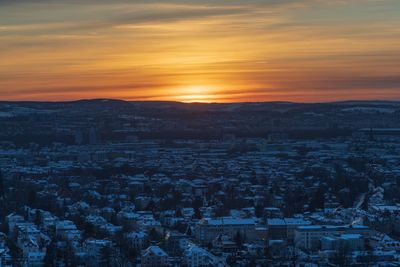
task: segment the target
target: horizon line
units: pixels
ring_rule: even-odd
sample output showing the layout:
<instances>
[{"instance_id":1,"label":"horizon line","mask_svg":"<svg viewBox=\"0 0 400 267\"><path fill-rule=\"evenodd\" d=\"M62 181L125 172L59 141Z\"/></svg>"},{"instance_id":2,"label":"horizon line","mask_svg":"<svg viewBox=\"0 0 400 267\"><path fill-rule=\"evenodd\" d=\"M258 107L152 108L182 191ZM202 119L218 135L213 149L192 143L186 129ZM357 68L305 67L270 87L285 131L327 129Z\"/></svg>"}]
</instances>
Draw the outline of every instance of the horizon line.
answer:
<instances>
[{"instance_id":1,"label":"horizon line","mask_svg":"<svg viewBox=\"0 0 400 267\"><path fill-rule=\"evenodd\" d=\"M255 104L270 103L303 104L330 104L352 102L375 102L396 103L400 103L400 99L396 100L378 99L370 99L372 100L364 99L354 99L331 101L319 101L301 102L281 100L269 101L246 101L228 102L206 101L186 101L164 100L130 100L114 98L80 98L82 99L60 100L0 100L0 103L69 103L89 101L115 101L131 103L166 103L189 104L202 104L209 105L216 104L220 105L237 104Z\"/></svg>"}]
</instances>

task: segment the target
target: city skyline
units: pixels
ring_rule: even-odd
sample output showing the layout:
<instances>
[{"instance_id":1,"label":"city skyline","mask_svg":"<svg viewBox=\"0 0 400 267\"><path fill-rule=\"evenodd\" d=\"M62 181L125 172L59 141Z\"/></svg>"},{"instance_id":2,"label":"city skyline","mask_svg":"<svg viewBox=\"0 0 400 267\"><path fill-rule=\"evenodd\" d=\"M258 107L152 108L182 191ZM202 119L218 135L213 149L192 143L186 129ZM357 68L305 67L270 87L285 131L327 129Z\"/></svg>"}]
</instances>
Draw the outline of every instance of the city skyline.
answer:
<instances>
[{"instance_id":1,"label":"city skyline","mask_svg":"<svg viewBox=\"0 0 400 267\"><path fill-rule=\"evenodd\" d=\"M99 98L114 98L128 100L158 100L192 102L250 102L267 101L328 102L346 100L400 100L400 56L398 46L400 39L399 1L390 0L347 0L323 1L319 0L213 1L107 1L5 0L0 3L0 52L2 60L0 64L0 100L27 100L58 101Z\"/></svg>"}]
</instances>

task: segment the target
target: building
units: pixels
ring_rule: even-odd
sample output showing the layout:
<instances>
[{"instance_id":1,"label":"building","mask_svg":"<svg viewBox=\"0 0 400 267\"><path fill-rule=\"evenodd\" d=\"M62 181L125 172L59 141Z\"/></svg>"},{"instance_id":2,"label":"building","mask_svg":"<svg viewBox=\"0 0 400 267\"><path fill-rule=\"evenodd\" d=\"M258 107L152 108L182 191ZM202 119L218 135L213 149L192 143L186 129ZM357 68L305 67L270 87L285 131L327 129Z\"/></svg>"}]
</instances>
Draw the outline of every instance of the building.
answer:
<instances>
[{"instance_id":1,"label":"building","mask_svg":"<svg viewBox=\"0 0 400 267\"><path fill-rule=\"evenodd\" d=\"M312 223L301 218L289 218L277 219L273 218L275 219L267 219L268 232L268 236L270 240L284 240L288 242L290 244L294 242L294 232L297 227L302 226L309 225Z\"/></svg>"},{"instance_id":2,"label":"building","mask_svg":"<svg viewBox=\"0 0 400 267\"><path fill-rule=\"evenodd\" d=\"M239 233L244 241L252 241L257 238L256 227L256 223L255 219L251 218L241 219L242 218L222 217L215 219L210 219L206 218L202 220L196 225L195 232L196 239L203 244L207 244L212 241L218 236L222 234L233 238Z\"/></svg>"},{"instance_id":3,"label":"building","mask_svg":"<svg viewBox=\"0 0 400 267\"><path fill-rule=\"evenodd\" d=\"M327 250L344 251L348 252L353 251L361 251L365 249L365 245L366 243L365 239L362 235L358 234L343 234L339 235L331 236L326 236L321 238L321 250Z\"/></svg>"},{"instance_id":4,"label":"building","mask_svg":"<svg viewBox=\"0 0 400 267\"><path fill-rule=\"evenodd\" d=\"M214 255L205 249L193 244L190 244L183 254L183 262L189 267L213 266L221 267L226 266L225 261L221 258Z\"/></svg>"},{"instance_id":5,"label":"building","mask_svg":"<svg viewBox=\"0 0 400 267\"><path fill-rule=\"evenodd\" d=\"M14 234L14 231L16 224L21 223L23 223L25 221L23 216L19 215L15 213L12 213L7 216L6 217L6 221L8 228L9 233L12 235Z\"/></svg>"},{"instance_id":6,"label":"building","mask_svg":"<svg viewBox=\"0 0 400 267\"><path fill-rule=\"evenodd\" d=\"M43 267L44 265L44 261L46 254L46 252L40 251L34 251L27 253L24 257L24 261L26 265L26 266L37 267Z\"/></svg>"},{"instance_id":7,"label":"building","mask_svg":"<svg viewBox=\"0 0 400 267\"><path fill-rule=\"evenodd\" d=\"M60 221L56 222L55 226L55 230L56 236L65 240L75 240L80 239L81 233L77 228L74 222L67 220L62 220L64 221Z\"/></svg>"},{"instance_id":8,"label":"building","mask_svg":"<svg viewBox=\"0 0 400 267\"><path fill-rule=\"evenodd\" d=\"M142 266L143 267L159 267L168 266L168 254L158 246L149 246L142 254L141 260Z\"/></svg>"},{"instance_id":9,"label":"building","mask_svg":"<svg viewBox=\"0 0 400 267\"><path fill-rule=\"evenodd\" d=\"M165 245L164 247L169 255L174 256L181 255L183 250L187 245L189 241L188 236L179 232L175 231L171 232L167 232L165 239Z\"/></svg>"},{"instance_id":10,"label":"building","mask_svg":"<svg viewBox=\"0 0 400 267\"><path fill-rule=\"evenodd\" d=\"M86 254L86 264L90 266L98 266L106 264L110 259L108 257L108 252L111 248L112 244L110 240L100 239L88 238L83 244L83 248Z\"/></svg>"},{"instance_id":11,"label":"building","mask_svg":"<svg viewBox=\"0 0 400 267\"><path fill-rule=\"evenodd\" d=\"M10 254L8 248L0 248L0 267L11 267L12 265L12 259Z\"/></svg>"},{"instance_id":12,"label":"building","mask_svg":"<svg viewBox=\"0 0 400 267\"><path fill-rule=\"evenodd\" d=\"M263 211L263 216L269 219L270 218L279 218L283 217L283 213L282 213L281 209L274 207L265 207Z\"/></svg>"},{"instance_id":13,"label":"building","mask_svg":"<svg viewBox=\"0 0 400 267\"><path fill-rule=\"evenodd\" d=\"M358 234L366 236L370 236L373 232L370 228L366 226L356 225L343 226L323 225L311 225L307 226L300 226L295 229L295 236L294 241L296 247L307 250L316 250L320 248L322 238L328 236L332 236L344 234Z\"/></svg>"},{"instance_id":14,"label":"building","mask_svg":"<svg viewBox=\"0 0 400 267\"><path fill-rule=\"evenodd\" d=\"M135 231L127 234L126 235L126 239L130 247L138 251L139 251L147 247L148 243L148 236L145 232L141 231Z\"/></svg>"}]
</instances>

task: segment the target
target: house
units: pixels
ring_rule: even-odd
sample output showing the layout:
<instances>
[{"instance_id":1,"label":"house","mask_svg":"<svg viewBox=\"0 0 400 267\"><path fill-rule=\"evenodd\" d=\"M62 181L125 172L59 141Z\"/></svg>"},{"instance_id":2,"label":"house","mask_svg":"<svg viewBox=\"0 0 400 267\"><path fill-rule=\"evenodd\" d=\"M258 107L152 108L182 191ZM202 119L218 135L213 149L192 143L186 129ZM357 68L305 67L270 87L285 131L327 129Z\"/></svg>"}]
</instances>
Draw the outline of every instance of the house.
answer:
<instances>
[{"instance_id":1,"label":"house","mask_svg":"<svg viewBox=\"0 0 400 267\"><path fill-rule=\"evenodd\" d=\"M181 211L183 217L186 218L191 218L195 213L194 209L192 208L182 208Z\"/></svg>"},{"instance_id":2,"label":"house","mask_svg":"<svg viewBox=\"0 0 400 267\"><path fill-rule=\"evenodd\" d=\"M24 261L27 266L32 267L43 267L44 265L44 261L46 254L46 252L44 251L34 251L27 253L24 257Z\"/></svg>"},{"instance_id":3,"label":"house","mask_svg":"<svg viewBox=\"0 0 400 267\"><path fill-rule=\"evenodd\" d=\"M55 226L56 221L57 223L58 218L49 212L45 212L41 213L41 222L44 228L49 229Z\"/></svg>"},{"instance_id":4,"label":"house","mask_svg":"<svg viewBox=\"0 0 400 267\"><path fill-rule=\"evenodd\" d=\"M144 250L142 254L141 261L142 267L159 267L168 266L168 254L158 246L151 246Z\"/></svg>"},{"instance_id":5,"label":"house","mask_svg":"<svg viewBox=\"0 0 400 267\"><path fill-rule=\"evenodd\" d=\"M83 244L83 250L85 251L86 257L86 261L87 265L92 266L98 266L108 261L109 259L104 258L104 255L107 255L107 253L103 253L112 247L112 243L110 240L100 239L88 238Z\"/></svg>"},{"instance_id":6,"label":"house","mask_svg":"<svg viewBox=\"0 0 400 267\"><path fill-rule=\"evenodd\" d=\"M176 211L174 210L165 210L167 211L162 211L160 214L160 221L163 225L170 226L174 226L179 222L184 221L184 219L176 216Z\"/></svg>"},{"instance_id":7,"label":"house","mask_svg":"<svg viewBox=\"0 0 400 267\"><path fill-rule=\"evenodd\" d=\"M12 257L11 257L9 249L4 244L0 244L0 267L11 267L12 265Z\"/></svg>"},{"instance_id":8,"label":"house","mask_svg":"<svg viewBox=\"0 0 400 267\"><path fill-rule=\"evenodd\" d=\"M183 251L186 247L189 241L188 236L179 232L175 231L168 231L165 238L165 248L168 254L172 256L174 256L181 255Z\"/></svg>"},{"instance_id":9,"label":"house","mask_svg":"<svg viewBox=\"0 0 400 267\"><path fill-rule=\"evenodd\" d=\"M183 262L189 267L213 266L221 267L226 265L225 260L212 254L212 253L194 244L189 244L188 248L184 251L183 256Z\"/></svg>"},{"instance_id":10,"label":"house","mask_svg":"<svg viewBox=\"0 0 400 267\"><path fill-rule=\"evenodd\" d=\"M147 247L149 239L148 235L145 232L141 231L134 231L134 232L127 233L125 237L130 247L138 251L139 251Z\"/></svg>"},{"instance_id":11,"label":"house","mask_svg":"<svg viewBox=\"0 0 400 267\"><path fill-rule=\"evenodd\" d=\"M67 220L64 220L56 222L55 228L56 230L56 236L65 240L70 240L71 238L74 239L78 234L80 238L80 232L77 228L74 222Z\"/></svg>"},{"instance_id":12,"label":"house","mask_svg":"<svg viewBox=\"0 0 400 267\"><path fill-rule=\"evenodd\" d=\"M139 218L141 216L131 210L127 209L119 212L118 211L117 218L117 222L122 225L123 225L128 228L135 228L137 225L137 221Z\"/></svg>"},{"instance_id":13,"label":"house","mask_svg":"<svg viewBox=\"0 0 400 267\"><path fill-rule=\"evenodd\" d=\"M6 221L8 228L9 233L12 234L14 233L14 229L17 223L21 223L25 221L23 216L20 215L15 213L12 213L7 216L6 217Z\"/></svg>"},{"instance_id":14,"label":"house","mask_svg":"<svg viewBox=\"0 0 400 267\"><path fill-rule=\"evenodd\" d=\"M213 251L227 253L232 253L236 251L238 247L235 241L230 238L229 236L223 235L222 234L220 235L212 241L212 243Z\"/></svg>"}]
</instances>

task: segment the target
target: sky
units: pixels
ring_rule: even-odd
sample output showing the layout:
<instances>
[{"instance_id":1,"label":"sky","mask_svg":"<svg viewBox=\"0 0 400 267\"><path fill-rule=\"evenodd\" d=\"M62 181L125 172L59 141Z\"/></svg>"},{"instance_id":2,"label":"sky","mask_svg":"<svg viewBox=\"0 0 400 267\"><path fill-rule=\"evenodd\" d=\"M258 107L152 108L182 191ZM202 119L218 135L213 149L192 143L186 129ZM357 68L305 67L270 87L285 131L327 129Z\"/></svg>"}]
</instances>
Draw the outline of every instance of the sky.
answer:
<instances>
[{"instance_id":1,"label":"sky","mask_svg":"<svg viewBox=\"0 0 400 267\"><path fill-rule=\"evenodd\" d=\"M185 1L171 0L0 0L0 100L30 100L51 101L102 98L110 98L130 100L161 100L191 102L249 102L270 101L325 102L345 100L400 100L400 0L189 0Z\"/></svg>"}]
</instances>

